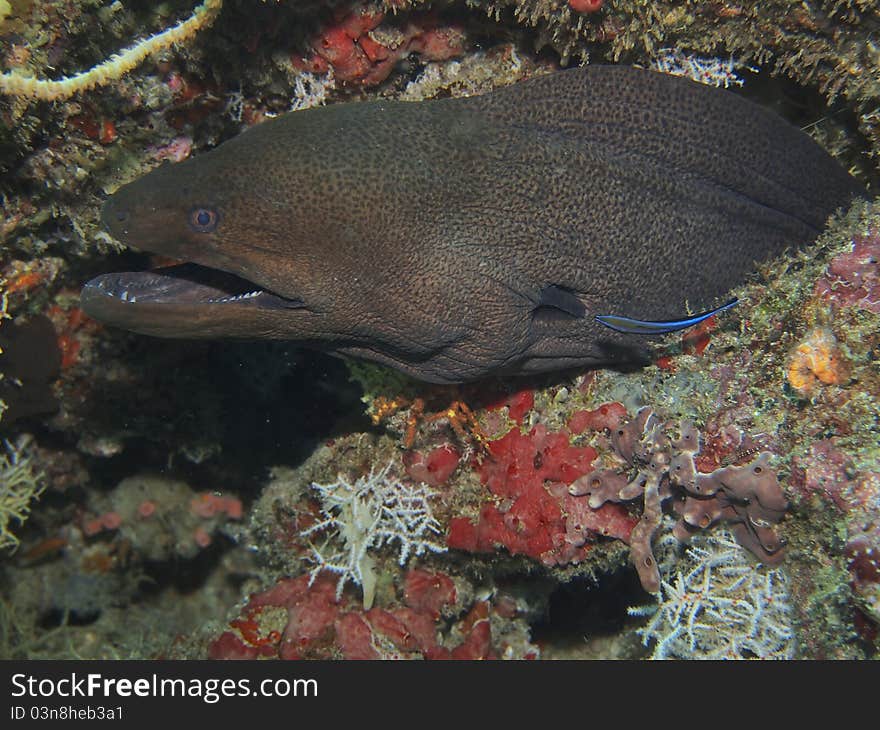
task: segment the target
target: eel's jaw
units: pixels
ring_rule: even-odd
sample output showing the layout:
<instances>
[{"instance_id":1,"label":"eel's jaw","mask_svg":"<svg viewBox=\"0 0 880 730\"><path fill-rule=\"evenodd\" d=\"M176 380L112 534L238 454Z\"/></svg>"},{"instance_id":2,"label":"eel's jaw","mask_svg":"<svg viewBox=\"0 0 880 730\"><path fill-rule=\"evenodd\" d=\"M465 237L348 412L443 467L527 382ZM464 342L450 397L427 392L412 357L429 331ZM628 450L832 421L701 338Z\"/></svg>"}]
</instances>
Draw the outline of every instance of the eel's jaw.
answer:
<instances>
[{"instance_id":1,"label":"eel's jaw","mask_svg":"<svg viewBox=\"0 0 880 730\"><path fill-rule=\"evenodd\" d=\"M81 304L85 312L101 322L140 333L166 337L261 337L276 329L272 325L293 310L307 308L303 301L277 295L235 275L194 264L183 264L153 271L111 273L94 278L84 285L81 295Z\"/></svg>"}]
</instances>

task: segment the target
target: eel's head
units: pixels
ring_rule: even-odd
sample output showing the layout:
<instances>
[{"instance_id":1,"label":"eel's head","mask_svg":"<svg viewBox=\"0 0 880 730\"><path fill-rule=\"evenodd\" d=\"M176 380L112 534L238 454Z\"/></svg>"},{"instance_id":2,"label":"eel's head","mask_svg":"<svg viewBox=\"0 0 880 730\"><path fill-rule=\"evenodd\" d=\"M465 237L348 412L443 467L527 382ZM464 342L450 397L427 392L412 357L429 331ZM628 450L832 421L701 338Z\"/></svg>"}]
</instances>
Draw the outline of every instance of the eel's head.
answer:
<instances>
[{"instance_id":1,"label":"eel's head","mask_svg":"<svg viewBox=\"0 0 880 730\"><path fill-rule=\"evenodd\" d=\"M173 337L308 338L313 327L303 320L316 313L298 282L308 282L309 253L291 246L290 230L303 226L301 221L284 220L290 213L290 201L283 201L271 190L260 189L258 174L249 178L251 160L238 167L217 166L209 153L196 160L164 166L120 189L105 202L102 221L113 237L137 249L167 256L188 263L150 271L109 273L93 279L82 288L81 301L85 312L103 322L144 334Z\"/></svg>"}]
</instances>

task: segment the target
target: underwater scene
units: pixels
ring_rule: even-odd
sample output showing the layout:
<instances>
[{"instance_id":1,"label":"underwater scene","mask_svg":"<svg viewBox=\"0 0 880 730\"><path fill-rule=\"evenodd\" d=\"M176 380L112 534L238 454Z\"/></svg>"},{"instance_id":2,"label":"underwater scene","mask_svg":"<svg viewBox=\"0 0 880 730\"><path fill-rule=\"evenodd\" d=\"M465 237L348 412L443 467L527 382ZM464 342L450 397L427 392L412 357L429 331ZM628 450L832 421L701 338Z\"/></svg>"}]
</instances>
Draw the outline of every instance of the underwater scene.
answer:
<instances>
[{"instance_id":1,"label":"underwater scene","mask_svg":"<svg viewBox=\"0 0 880 730\"><path fill-rule=\"evenodd\" d=\"M324 0L0 0L0 659L877 659L880 652L880 5L877 0Z\"/></svg>"}]
</instances>

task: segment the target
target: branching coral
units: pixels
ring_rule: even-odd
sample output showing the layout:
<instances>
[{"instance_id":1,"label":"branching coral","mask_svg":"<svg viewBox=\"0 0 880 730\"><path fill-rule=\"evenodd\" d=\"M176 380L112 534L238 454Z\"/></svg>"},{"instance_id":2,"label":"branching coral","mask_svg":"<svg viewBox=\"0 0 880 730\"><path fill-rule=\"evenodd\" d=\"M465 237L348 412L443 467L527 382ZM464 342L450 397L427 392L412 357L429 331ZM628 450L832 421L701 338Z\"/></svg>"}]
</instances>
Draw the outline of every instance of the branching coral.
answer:
<instances>
[{"instance_id":1,"label":"branching coral","mask_svg":"<svg viewBox=\"0 0 880 730\"><path fill-rule=\"evenodd\" d=\"M20 541L11 531L11 521L22 525L29 515L31 502L41 494L45 487L42 474L35 469L28 456L23 453L23 449L6 442L7 453L0 458L0 548L16 548Z\"/></svg>"},{"instance_id":2,"label":"branching coral","mask_svg":"<svg viewBox=\"0 0 880 730\"><path fill-rule=\"evenodd\" d=\"M632 478L612 470L595 471L576 480L568 489L573 496L589 496L589 506L596 510L606 502L627 502L642 496L644 501L642 517L630 536L632 558L644 588L655 594L660 588L660 573L653 553L652 540L662 520L662 502L674 497L673 508L680 519L673 533L683 542L696 532L722 521L730 524L738 540L764 562L773 563L782 559L782 544L772 528L783 516L787 502L775 476L768 467L769 454L764 453L747 465L719 468L708 474L698 473L695 457L699 452L699 433L691 423L684 421L678 425L678 438L672 439L667 434L668 427L648 408L642 408L631 422L621 425L612 432L612 442L618 455L635 468L637 474Z\"/></svg>"},{"instance_id":3,"label":"branching coral","mask_svg":"<svg viewBox=\"0 0 880 730\"><path fill-rule=\"evenodd\" d=\"M311 573L311 583L323 570L338 574L337 597L341 596L345 583L351 580L363 587L364 608L370 609L374 599L376 586L375 563L369 552L396 541L399 545L398 563L403 567L412 553L417 556L427 552L444 552L447 548L432 541L431 536L440 532L439 524L433 515L430 503L435 494L427 485L412 486L403 484L389 476L393 462L351 483L341 474L336 482L325 485L313 483L312 488L318 492L321 500L323 519L302 532L303 536L329 531L345 545L341 550L331 539L322 547L312 545L314 567Z\"/></svg>"},{"instance_id":4,"label":"branching coral","mask_svg":"<svg viewBox=\"0 0 880 730\"><path fill-rule=\"evenodd\" d=\"M794 634L791 625L786 575L778 568L755 567L746 553L725 529L697 539L681 559L677 558L677 546L671 537L664 544L662 594L659 605L629 609L631 615L651 615L647 625L638 631L646 645L653 644L652 659L680 658L685 659L741 659L745 658L790 659L794 651Z\"/></svg>"},{"instance_id":5,"label":"branching coral","mask_svg":"<svg viewBox=\"0 0 880 730\"><path fill-rule=\"evenodd\" d=\"M68 98L77 93L109 84L131 71L148 56L163 50L173 45L187 41L199 31L213 22L223 5L223 0L206 0L193 11L189 18L162 32L142 40L90 69L59 80L46 80L27 76L18 71L10 71L0 75L0 93L9 95L31 97L46 101L55 101Z\"/></svg>"}]
</instances>

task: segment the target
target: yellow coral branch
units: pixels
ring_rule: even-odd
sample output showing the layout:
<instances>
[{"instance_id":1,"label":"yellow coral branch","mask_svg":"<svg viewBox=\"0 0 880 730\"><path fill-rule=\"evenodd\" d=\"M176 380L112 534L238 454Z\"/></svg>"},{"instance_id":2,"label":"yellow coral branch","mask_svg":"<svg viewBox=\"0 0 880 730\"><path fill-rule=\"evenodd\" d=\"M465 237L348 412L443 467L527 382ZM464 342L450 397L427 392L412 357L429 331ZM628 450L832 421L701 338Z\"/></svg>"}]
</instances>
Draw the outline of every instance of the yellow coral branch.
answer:
<instances>
[{"instance_id":1,"label":"yellow coral branch","mask_svg":"<svg viewBox=\"0 0 880 730\"><path fill-rule=\"evenodd\" d=\"M206 0L193 11L189 18L156 35L144 39L88 70L59 80L46 80L24 75L17 70L0 74L0 94L31 97L47 101L65 99L79 92L89 90L115 81L139 65L147 56L189 39L199 31L213 22L223 5L223 0Z\"/></svg>"},{"instance_id":2,"label":"yellow coral branch","mask_svg":"<svg viewBox=\"0 0 880 730\"><path fill-rule=\"evenodd\" d=\"M23 453L24 449L6 442L6 454L0 454L0 548L16 548L19 544L19 540L11 531L11 523L23 524L29 515L32 501L39 497L45 488L44 475L33 467L29 457Z\"/></svg>"}]
</instances>

